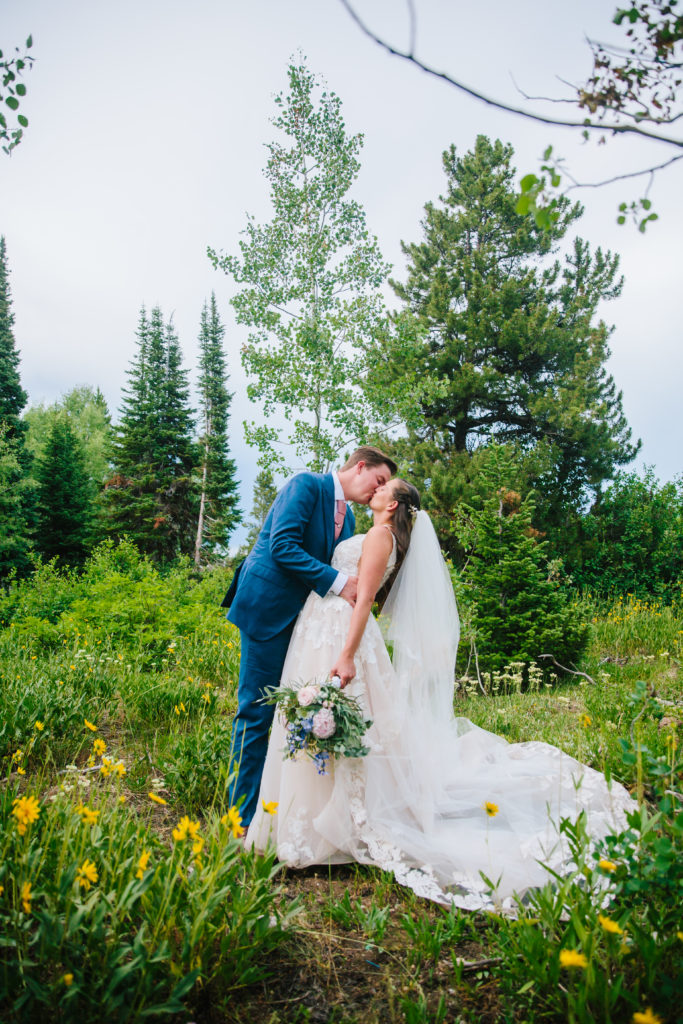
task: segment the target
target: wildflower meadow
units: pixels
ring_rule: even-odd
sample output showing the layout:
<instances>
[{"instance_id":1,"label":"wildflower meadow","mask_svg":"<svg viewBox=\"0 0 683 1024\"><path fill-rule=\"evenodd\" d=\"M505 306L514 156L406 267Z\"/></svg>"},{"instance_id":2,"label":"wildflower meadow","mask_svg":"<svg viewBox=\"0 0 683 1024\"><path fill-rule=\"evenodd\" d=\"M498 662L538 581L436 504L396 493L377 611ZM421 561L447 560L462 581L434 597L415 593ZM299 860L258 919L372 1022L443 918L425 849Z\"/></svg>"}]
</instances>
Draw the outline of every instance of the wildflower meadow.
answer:
<instances>
[{"instance_id":1,"label":"wildflower meadow","mask_svg":"<svg viewBox=\"0 0 683 1024\"><path fill-rule=\"evenodd\" d=\"M218 568L198 574L183 562L163 574L126 542L100 545L80 573L40 565L30 580L12 584L0 598L0 946L0 1020L4 1022L129 1022L159 1017L178 1022L409 1022L674 1022L681 1002L680 964L683 951L681 765L683 618L680 600L666 605L626 595L611 601L577 593L573 613L590 627L590 648L574 674L509 665L483 681L461 672L455 710L512 741L543 739L626 784L640 801L627 832L593 848L583 820L563 823L577 866L571 877L555 878L520 902L517 918L469 913L420 901L381 872L354 865L294 872L242 849L240 815L226 800L230 727L239 665L239 636L218 608L230 572ZM482 792L482 810L493 818L501 809Z\"/></svg>"}]
</instances>

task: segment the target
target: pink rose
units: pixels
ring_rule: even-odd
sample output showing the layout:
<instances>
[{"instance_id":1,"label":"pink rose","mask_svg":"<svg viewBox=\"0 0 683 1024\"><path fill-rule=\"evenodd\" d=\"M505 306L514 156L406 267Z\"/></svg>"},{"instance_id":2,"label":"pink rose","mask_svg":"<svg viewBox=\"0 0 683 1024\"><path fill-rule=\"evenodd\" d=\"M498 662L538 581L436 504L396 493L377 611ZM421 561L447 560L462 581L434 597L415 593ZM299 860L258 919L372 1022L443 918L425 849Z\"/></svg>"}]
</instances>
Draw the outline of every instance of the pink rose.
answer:
<instances>
[{"instance_id":1,"label":"pink rose","mask_svg":"<svg viewBox=\"0 0 683 1024\"><path fill-rule=\"evenodd\" d=\"M319 695L319 687L312 685L301 687L298 693L298 703L304 707L308 706L314 702Z\"/></svg>"},{"instance_id":2,"label":"pink rose","mask_svg":"<svg viewBox=\"0 0 683 1024\"><path fill-rule=\"evenodd\" d=\"M324 739L328 738L334 734L336 730L336 724L332 710L328 708L323 708L314 715L312 731L314 736L319 739Z\"/></svg>"}]
</instances>

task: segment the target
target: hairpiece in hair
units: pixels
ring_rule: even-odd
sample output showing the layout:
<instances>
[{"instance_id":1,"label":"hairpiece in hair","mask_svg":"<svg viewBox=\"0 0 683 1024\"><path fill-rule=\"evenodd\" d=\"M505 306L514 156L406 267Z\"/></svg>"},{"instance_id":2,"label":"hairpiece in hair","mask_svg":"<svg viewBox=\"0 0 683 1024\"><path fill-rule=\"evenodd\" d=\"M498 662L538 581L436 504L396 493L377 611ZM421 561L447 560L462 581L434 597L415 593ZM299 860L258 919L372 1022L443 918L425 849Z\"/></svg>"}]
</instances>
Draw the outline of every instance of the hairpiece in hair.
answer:
<instances>
[{"instance_id":1,"label":"hairpiece in hair","mask_svg":"<svg viewBox=\"0 0 683 1024\"><path fill-rule=\"evenodd\" d=\"M413 520L415 519L417 515L418 509L417 507L411 504L409 508L410 513Z\"/></svg>"}]
</instances>

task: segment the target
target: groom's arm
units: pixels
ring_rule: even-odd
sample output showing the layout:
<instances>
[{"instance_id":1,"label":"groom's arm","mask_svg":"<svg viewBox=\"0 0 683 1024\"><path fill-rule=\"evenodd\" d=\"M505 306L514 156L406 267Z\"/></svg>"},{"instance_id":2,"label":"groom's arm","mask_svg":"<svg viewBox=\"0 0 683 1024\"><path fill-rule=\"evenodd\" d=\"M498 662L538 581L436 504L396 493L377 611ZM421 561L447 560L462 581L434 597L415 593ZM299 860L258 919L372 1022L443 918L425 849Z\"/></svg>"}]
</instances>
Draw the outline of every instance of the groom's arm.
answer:
<instances>
[{"instance_id":1,"label":"groom's arm","mask_svg":"<svg viewBox=\"0 0 683 1024\"><path fill-rule=\"evenodd\" d=\"M270 553L279 568L296 576L310 588L321 596L325 596L330 590L338 575L336 570L315 558L304 549L303 543L306 527L315 513L321 514L320 501L320 486L317 478L306 473L294 477L279 493L274 504L270 533Z\"/></svg>"}]
</instances>

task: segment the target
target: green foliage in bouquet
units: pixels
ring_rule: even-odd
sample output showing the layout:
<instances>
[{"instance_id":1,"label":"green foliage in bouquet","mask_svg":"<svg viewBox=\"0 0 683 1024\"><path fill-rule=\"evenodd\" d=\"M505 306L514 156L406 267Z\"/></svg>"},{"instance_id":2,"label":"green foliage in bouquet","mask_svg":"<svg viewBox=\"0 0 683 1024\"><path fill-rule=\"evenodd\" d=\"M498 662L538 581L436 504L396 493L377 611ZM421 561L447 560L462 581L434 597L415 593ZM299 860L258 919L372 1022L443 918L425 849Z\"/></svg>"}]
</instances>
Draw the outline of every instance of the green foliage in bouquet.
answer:
<instances>
[{"instance_id":1,"label":"green foliage in bouquet","mask_svg":"<svg viewBox=\"0 0 683 1024\"><path fill-rule=\"evenodd\" d=\"M363 737L372 722L364 719L362 711L356 699L345 694L338 685L328 681L322 681L270 690L266 701L277 706L286 724L287 736L287 745L284 751L285 759L294 758L302 751L314 761L319 774L326 774L327 761L335 757L363 757L370 751L363 743Z\"/></svg>"}]
</instances>

